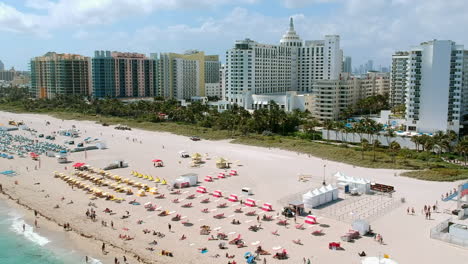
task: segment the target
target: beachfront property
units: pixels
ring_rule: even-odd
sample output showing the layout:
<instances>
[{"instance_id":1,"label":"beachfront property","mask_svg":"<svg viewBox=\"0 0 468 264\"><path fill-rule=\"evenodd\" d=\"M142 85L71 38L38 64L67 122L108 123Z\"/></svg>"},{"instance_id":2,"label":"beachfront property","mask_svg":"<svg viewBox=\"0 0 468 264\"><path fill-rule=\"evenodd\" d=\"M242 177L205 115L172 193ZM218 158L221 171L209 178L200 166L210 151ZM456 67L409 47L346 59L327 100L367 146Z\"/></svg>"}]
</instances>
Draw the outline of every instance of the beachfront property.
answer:
<instances>
[{"instance_id":1,"label":"beachfront property","mask_svg":"<svg viewBox=\"0 0 468 264\"><path fill-rule=\"evenodd\" d=\"M157 71L157 60L146 57L145 54L104 51L95 51L95 55L92 59L93 96L96 98L117 98L140 97L154 97L157 93L158 88Z\"/></svg>"},{"instance_id":2,"label":"beachfront property","mask_svg":"<svg viewBox=\"0 0 468 264\"><path fill-rule=\"evenodd\" d=\"M406 108L405 119L406 130L411 132L430 133L452 130L459 134L466 122L463 117L468 113L468 109L466 99L468 95L468 52L463 45L458 45L454 42L449 40L432 40L411 48L408 52L397 52L393 57L390 96L391 105L405 104Z\"/></svg>"},{"instance_id":3,"label":"beachfront property","mask_svg":"<svg viewBox=\"0 0 468 264\"><path fill-rule=\"evenodd\" d=\"M405 51L397 51L392 57L392 64L390 81L390 85L389 102L391 106L393 106L405 104L406 100L407 74L408 69L408 65L409 53Z\"/></svg>"},{"instance_id":4,"label":"beachfront property","mask_svg":"<svg viewBox=\"0 0 468 264\"><path fill-rule=\"evenodd\" d=\"M51 98L57 95L80 95L87 96L92 94L91 60L89 57L73 54L60 54L53 52L49 52L42 56L36 57L30 60L31 76L31 82L30 93L33 98Z\"/></svg>"},{"instance_id":5,"label":"beachfront property","mask_svg":"<svg viewBox=\"0 0 468 264\"><path fill-rule=\"evenodd\" d=\"M158 75L159 87L157 95L166 98L181 100L197 96L206 96L206 84L209 84L210 94L213 90L212 83L219 84L219 72L220 64L218 55L206 55L201 51L191 50L184 54L170 53L160 53L158 60ZM154 53L152 57L158 57Z\"/></svg>"},{"instance_id":6,"label":"beachfront property","mask_svg":"<svg viewBox=\"0 0 468 264\"><path fill-rule=\"evenodd\" d=\"M342 65L342 53L340 47L340 37L336 35L327 35L324 40L302 41L294 28L293 20L291 17L288 32L280 39L280 45L262 44L249 39L236 41L234 47L226 51L226 100L233 104L243 104L242 92L250 92L257 94L269 94L284 93L288 91L311 92L314 80L334 80L339 79Z\"/></svg>"}]
</instances>

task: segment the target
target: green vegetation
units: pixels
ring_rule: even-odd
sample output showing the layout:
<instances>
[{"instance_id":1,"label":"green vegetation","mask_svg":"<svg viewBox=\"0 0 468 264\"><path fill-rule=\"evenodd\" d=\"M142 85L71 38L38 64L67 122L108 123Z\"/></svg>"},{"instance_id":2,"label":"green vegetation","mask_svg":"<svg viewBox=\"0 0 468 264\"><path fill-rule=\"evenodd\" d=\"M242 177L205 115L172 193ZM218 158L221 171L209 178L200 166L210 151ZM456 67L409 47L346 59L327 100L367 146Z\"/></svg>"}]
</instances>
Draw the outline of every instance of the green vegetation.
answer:
<instances>
[{"instance_id":1,"label":"green vegetation","mask_svg":"<svg viewBox=\"0 0 468 264\"><path fill-rule=\"evenodd\" d=\"M456 138L453 133L438 133L432 137L424 136L414 137L418 151L403 148L394 140L395 134L391 129L385 132L388 147L383 147L375 136L382 131L382 126L369 119L365 119L350 127L344 122L327 121L322 123L315 119L308 113L296 111L285 113L273 101L266 107L252 113L235 106L221 113L199 103L193 103L188 106L181 106L178 102L156 98L154 102L140 101L127 103L114 99L95 100L88 98L58 96L53 99L29 99L26 89L0 89L0 110L48 114L61 119L88 120L110 124L122 124L137 128L154 131L162 131L187 136L195 135L211 140L233 139L233 143L278 148L308 154L330 160L371 168L388 168L418 170L405 173L405 176L421 179L440 181L451 181L461 179L468 179L468 170L463 167L443 161L452 160L466 161L468 150L468 138L461 139L457 144L453 144ZM317 127L323 127L329 130L336 130L345 142L347 133L357 133L362 139L361 144L346 144L338 142L320 142L322 134ZM368 140L361 137L367 135Z\"/></svg>"}]
</instances>

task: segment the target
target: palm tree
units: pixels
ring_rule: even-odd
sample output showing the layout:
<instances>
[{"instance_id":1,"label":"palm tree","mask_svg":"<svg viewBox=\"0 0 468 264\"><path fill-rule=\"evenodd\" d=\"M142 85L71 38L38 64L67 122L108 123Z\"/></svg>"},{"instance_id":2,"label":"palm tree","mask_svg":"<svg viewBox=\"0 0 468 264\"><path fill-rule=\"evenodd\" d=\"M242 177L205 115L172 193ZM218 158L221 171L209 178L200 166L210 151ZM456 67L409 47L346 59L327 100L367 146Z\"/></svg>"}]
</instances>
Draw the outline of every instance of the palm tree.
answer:
<instances>
[{"instance_id":1,"label":"palm tree","mask_svg":"<svg viewBox=\"0 0 468 264\"><path fill-rule=\"evenodd\" d=\"M417 136L413 136L412 135L411 140L415 145L416 151L419 152L419 147L421 140L420 136L415 135Z\"/></svg>"},{"instance_id":2,"label":"palm tree","mask_svg":"<svg viewBox=\"0 0 468 264\"><path fill-rule=\"evenodd\" d=\"M432 139L433 145L437 147L437 151L439 155L440 156L444 147L445 145L446 147L446 136L443 131L438 131L433 135Z\"/></svg>"},{"instance_id":3,"label":"palm tree","mask_svg":"<svg viewBox=\"0 0 468 264\"><path fill-rule=\"evenodd\" d=\"M467 162L468 144L468 138L467 136L463 136L465 137L461 138L455 147L455 150L460 154L458 155L463 156L464 160L464 164L465 166Z\"/></svg>"},{"instance_id":4,"label":"palm tree","mask_svg":"<svg viewBox=\"0 0 468 264\"><path fill-rule=\"evenodd\" d=\"M346 127L344 122L342 122L338 121L334 123L334 126L336 133L340 132L341 134L341 141L344 142L344 138L343 137L345 129L345 127Z\"/></svg>"},{"instance_id":5,"label":"palm tree","mask_svg":"<svg viewBox=\"0 0 468 264\"><path fill-rule=\"evenodd\" d=\"M385 133L385 135L387 142L387 146L391 145L390 144L390 140L396 136L395 130L390 128L391 129L387 129Z\"/></svg>"},{"instance_id":6,"label":"palm tree","mask_svg":"<svg viewBox=\"0 0 468 264\"><path fill-rule=\"evenodd\" d=\"M330 141L330 129L331 131L334 127L334 123L330 120L329 121L328 119L323 122L323 126L327 131L327 140Z\"/></svg>"},{"instance_id":7,"label":"palm tree","mask_svg":"<svg viewBox=\"0 0 468 264\"><path fill-rule=\"evenodd\" d=\"M367 139L361 139L361 158L364 159L364 151L368 150L369 147L369 143Z\"/></svg>"},{"instance_id":8,"label":"palm tree","mask_svg":"<svg viewBox=\"0 0 468 264\"><path fill-rule=\"evenodd\" d=\"M401 148L400 144L398 142L394 141L393 140L390 144L389 148L391 153L393 163L396 163L396 158L395 158L398 152Z\"/></svg>"},{"instance_id":9,"label":"palm tree","mask_svg":"<svg viewBox=\"0 0 468 264\"><path fill-rule=\"evenodd\" d=\"M379 140L375 139L372 144L373 150L373 160L375 163L376 159L376 150L379 146L380 147L381 144Z\"/></svg>"}]
</instances>

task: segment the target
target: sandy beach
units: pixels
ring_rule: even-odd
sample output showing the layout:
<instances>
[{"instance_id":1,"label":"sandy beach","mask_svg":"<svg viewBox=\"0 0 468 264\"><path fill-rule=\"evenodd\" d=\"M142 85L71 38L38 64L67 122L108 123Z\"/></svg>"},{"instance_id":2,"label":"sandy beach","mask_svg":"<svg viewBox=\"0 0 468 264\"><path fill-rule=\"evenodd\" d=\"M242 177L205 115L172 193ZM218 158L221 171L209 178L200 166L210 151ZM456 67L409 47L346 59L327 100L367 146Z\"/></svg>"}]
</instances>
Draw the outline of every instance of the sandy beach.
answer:
<instances>
[{"instance_id":1,"label":"sandy beach","mask_svg":"<svg viewBox=\"0 0 468 264\"><path fill-rule=\"evenodd\" d=\"M360 263L358 252L365 251L368 256L388 255L400 263L465 263L468 256L468 250L429 238L430 229L451 216L443 211L455 209L456 202L440 202L440 196L457 186L457 183L429 182L398 176L401 171L363 168L288 151L232 144L227 141L192 141L185 136L139 130L124 131L87 121L60 120L45 115L0 113L0 123L7 124L9 120L23 120L28 127L38 130L37 134L49 135L60 129L70 129L73 125L82 132L80 137L73 140L77 143L88 137L99 138L106 143L107 149L73 153L68 156L71 163L59 164L56 159L41 155L39 163L29 158L0 159L0 170L15 170L17 175L11 177L0 175L0 182L6 195L0 195L4 200L9 196L41 214L38 224L58 226L47 221L45 217L58 224L69 223L72 230L68 232L71 243L106 263L113 263L115 256L123 264L123 253L128 259L127 263L139 263L131 256L138 255L145 263L227 263L234 260L238 263L245 263L244 253L255 251L259 245L272 255L262 255L259 263L281 263L303 263L303 259L310 259L312 263ZM283 220L279 210L289 201L312 189L320 187L323 180L334 185L336 172L394 186L396 191L391 198L377 195L352 197L340 193L341 201L311 212L318 217L318 225L304 225L304 229L297 228L291 217L287 226L278 225L278 221ZM101 168L116 160L125 160L130 167L110 170L111 174L143 183L155 188L166 197L161 199L147 192L145 197L137 196L138 187L128 186L134 191L134 195L126 195L106 186L98 187L104 191L126 200L120 203L103 199L90 200L91 195L82 189L72 187L63 180L53 175L55 171L78 179L71 165L77 162L83 162L95 168ZM198 173L200 183L209 193L196 193L196 187L182 188L179 194L172 194L167 186L133 176L132 171L171 181L183 174ZM352 228L350 220L355 213L369 218L372 229L383 237L383 244L377 242L371 237L362 237L351 243L341 241L340 237ZM231 194L237 194L240 200L254 199L260 207L265 203L271 203L274 211L266 213L259 208L252 208L225 199ZM190 167L190 158L184 160L178 153L182 150L192 153L201 153L205 163L197 167ZM210 226L212 234L223 233L227 235L227 241L209 241L207 235L200 235L201 225ZM228 172L235 169L238 175L207 182L202 181L208 175L215 177L221 172ZM227 171L215 168L215 160L221 156L233 163ZM421 211L424 206L437 204L439 209L427 221ZM247 247L239 248L227 242L240 235ZM285 260L273 259L273 255L283 249L287 250L289 258ZM22 135L41 141L46 139L33 137L26 131L11 131L11 135ZM340 242L344 250L328 250L329 242ZM86 216L86 211L91 208L96 211L96 222ZM252 188L253 195L248 197L240 192L243 187ZM153 159L163 159L164 167L153 167ZM218 199L208 194L219 189L224 196ZM56 136L54 143L61 144L70 137ZM307 182L298 181L298 174L311 175ZM249 231L248 226L261 224L261 229L256 232ZM149 202L158 209L149 211L143 206ZM34 211L28 211L28 221L34 223ZM272 221L258 221L264 214L272 217ZM171 251L173 257L159 255L162 250ZM415 215L407 215L407 207L415 208ZM102 241L106 243L107 255L101 252ZM219 242L225 242L228 249L218 249ZM315 236L310 233L322 229L323 235ZM304 217L296 217L297 224L304 223ZM181 214L181 221L172 221L177 214ZM172 214L165 216L157 215L166 210ZM164 237L153 236L153 231L162 233ZM130 236L131 240L120 239L119 235ZM233 219L240 220L239 225L230 224ZM219 214L225 214L220 220L213 217ZM206 248L208 252L201 254L200 248ZM140 205L128 204L135 199ZM114 214L103 212L108 207ZM254 210L255 216L245 215ZM292 242L301 239L302 245ZM208 197L209 203L200 203ZM235 209L241 209L243 213L236 213ZM144 229L150 230L148 234L142 233ZM94 183L79 178L90 185ZM186 198L194 193L194 199ZM227 259L226 254L236 256ZM157 245L149 244L156 239ZM131 216L121 220L127 213ZM191 207L182 207L190 202ZM227 207L219 208L224 202ZM384 203L390 206L381 208Z\"/></svg>"}]
</instances>

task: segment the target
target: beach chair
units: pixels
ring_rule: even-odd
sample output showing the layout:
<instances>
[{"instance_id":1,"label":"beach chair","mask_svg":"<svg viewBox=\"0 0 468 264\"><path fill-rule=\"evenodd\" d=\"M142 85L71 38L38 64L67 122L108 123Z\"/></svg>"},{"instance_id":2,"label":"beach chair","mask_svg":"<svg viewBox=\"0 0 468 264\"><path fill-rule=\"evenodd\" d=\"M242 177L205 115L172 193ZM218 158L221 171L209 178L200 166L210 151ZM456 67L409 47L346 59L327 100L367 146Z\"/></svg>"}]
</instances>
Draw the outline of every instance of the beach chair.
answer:
<instances>
[{"instance_id":1,"label":"beach chair","mask_svg":"<svg viewBox=\"0 0 468 264\"><path fill-rule=\"evenodd\" d=\"M235 211L235 213L242 213L242 211L243 213L242 208L236 208Z\"/></svg>"},{"instance_id":2,"label":"beach chair","mask_svg":"<svg viewBox=\"0 0 468 264\"><path fill-rule=\"evenodd\" d=\"M296 239L298 240L292 240L293 243L299 245L303 245L300 239Z\"/></svg>"},{"instance_id":3,"label":"beach chair","mask_svg":"<svg viewBox=\"0 0 468 264\"><path fill-rule=\"evenodd\" d=\"M173 191L169 194L177 195L181 194L181 190L175 190L177 191Z\"/></svg>"},{"instance_id":4,"label":"beach chair","mask_svg":"<svg viewBox=\"0 0 468 264\"><path fill-rule=\"evenodd\" d=\"M278 230L274 230L276 231L271 232L272 235L279 236Z\"/></svg>"},{"instance_id":5,"label":"beach chair","mask_svg":"<svg viewBox=\"0 0 468 264\"><path fill-rule=\"evenodd\" d=\"M220 204L216 207L221 208L226 208L227 207L227 203L223 203L221 204Z\"/></svg>"},{"instance_id":6,"label":"beach chair","mask_svg":"<svg viewBox=\"0 0 468 264\"><path fill-rule=\"evenodd\" d=\"M298 224L294 227L297 229L302 230L304 229L304 225L302 224Z\"/></svg>"},{"instance_id":7,"label":"beach chair","mask_svg":"<svg viewBox=\"0 0 468 264\"><path fill-rule=\"evenodd\" d=\"M323 235L323 230L316 230L311 233L311 234L317 236Z\"/></svg>"},{"instance_id":8,"label":"beach chair","mask_svg":"<svg viewBox=\"0 0 468 264\"><path fill-rule=\"evenodd\" d=\"M159 195L158 195L154 198L160 199L164 199L165 198L165 194L161 194Z\"/></svg>"},{"instance_id":9,"label":"beach chair","mask_svg":"<svg viewBox=\"0 0 468 264\"><path fill-rule=\"evenodd\" d=\"M179 199L177 198L175 199L173 199L172 202L175 203L179 203Z\"/></svg>"},{"instance_id":10,"label":"beach chair","mask_svg":"<svg viewBox=\"0 0 468 264\"><path fill-rule=\"evenodd\" d=\"M224 213L222 213L220 214L214 215L213 217L217 219L220 219L224 218Z\"/></svg>"},{"instance_id":11,"label":"beach chair","mask_svg":"<svg viewBox=\"0 0 468 264\"><path fill-rule=\"evenodd\" d=\"M201 199L201 203L209 203L210 199L211 198L206 198L202 200Z\"/></svg>"},{"instance_id":12,"label":"beach chair","mask_svg":"<svg viewBox=\"0 0 468 264\"><path fill-rule=\"evenodd\" d=\"M188 208L192 207L192 203L188 203L181 206L184 208Z\"/></svg>"},{"instance_id":13,"label":"beach chair","mask_svg":"<svg viewBox=\"0 0 468 264\"><path fill-rule=\"evenodd\" d=\"M208 213L209 212L208 208L204 208L206 209L202 209L201 212L204 213Z\"/></svg>"},{"instance_id":14,"label":"beach chair","mask_svg":"<svg viewBox=\"0 0 468 264\"><path fill-rule=\"evenodd\" d=\"M255 216L256 214L256 212L254 211L250 211L245 214L248 216Z\"/></svg>"},{"instance_id":15,"label":"beach chair","mask_svg":"<svg viewBox=\"0 0 468 264\"><path fill-rule=\"evenodd\" d=\"M195 194L192 194L188 196L187 195L186 199L194 199L195 198Z\"/></svg>"},{"instance_id":16,"label":"beach chair","mask_svg":"<svg viewBox=\"0 0 468 264\"><path fill-rule=\"evenodd\" d=\"M288 223L287 220L281 220L276 223L279 225L285 226L289 224Z\"/></svg>"}]
</instances>

